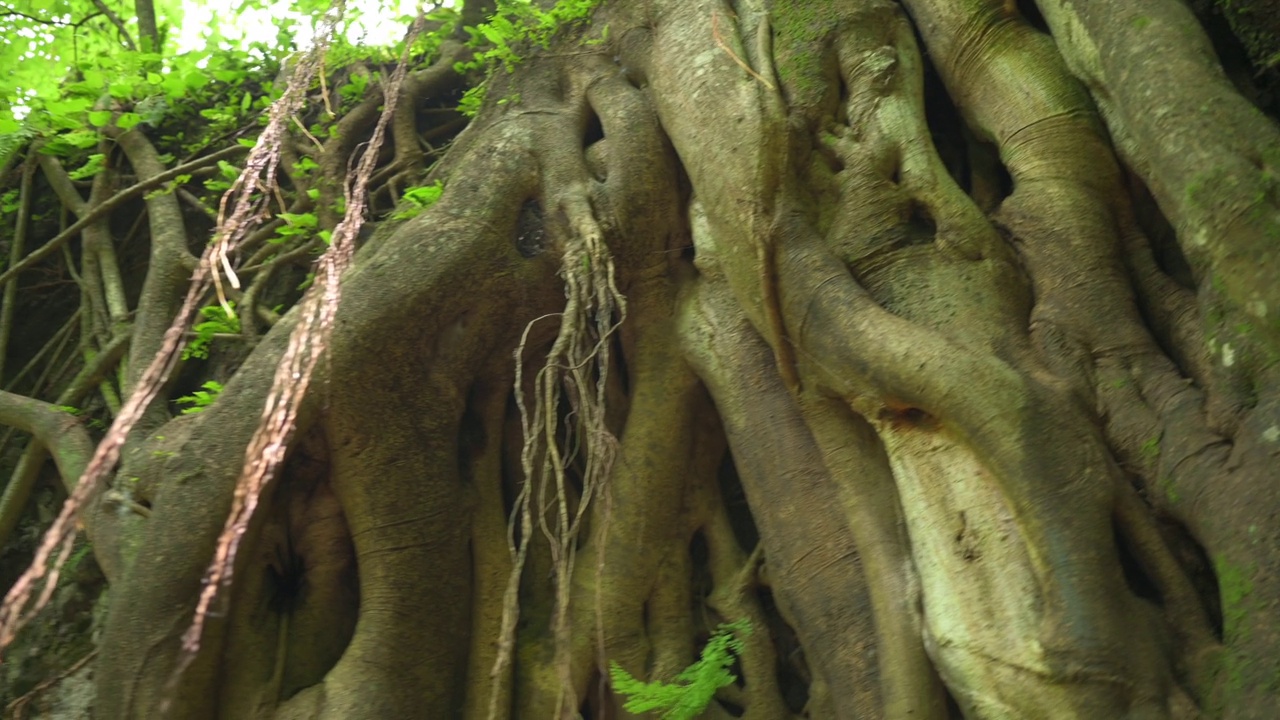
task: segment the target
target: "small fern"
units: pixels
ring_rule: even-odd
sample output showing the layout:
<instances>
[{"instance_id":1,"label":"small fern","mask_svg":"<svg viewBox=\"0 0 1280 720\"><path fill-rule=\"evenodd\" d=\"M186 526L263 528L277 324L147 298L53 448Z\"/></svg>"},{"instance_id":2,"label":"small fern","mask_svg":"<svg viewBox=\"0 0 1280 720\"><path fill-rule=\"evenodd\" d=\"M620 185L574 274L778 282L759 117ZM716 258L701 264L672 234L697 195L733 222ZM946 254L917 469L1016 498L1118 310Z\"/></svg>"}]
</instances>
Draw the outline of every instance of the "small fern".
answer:
<instances>
[{"instance_id":1,"label":"small fern","mask_svg":"<svg viewBox=\"0 0 1280 720\"><path fill-rule=\"evenodd\" d=\"M180 397L174 401L179 404L187 404L192 406L182 410L182 415L199 413L214 403L223 389L223 385L210 379L201 386L206 389L196 391L191 395Z\"/></svg>"},{"instance_id":2,"label":"small fern","mask_svg":"<svg viewBox=\"0 0 1280 720\"><path fill-rule=\"evenodd\" d=\"M653 682L649 683L636 679L615 662L610 662L610 676L614 690L628 697L623 709L633 713L660 711L662 720L691 720L703 712L713 699L717 690L735 682L737 677L728 670L743 647L742 638L750 635L751 627L748 621L741 620L719 625L703 649L699 659L676 676L674 683Z\"/></svg>"}]
</instances>

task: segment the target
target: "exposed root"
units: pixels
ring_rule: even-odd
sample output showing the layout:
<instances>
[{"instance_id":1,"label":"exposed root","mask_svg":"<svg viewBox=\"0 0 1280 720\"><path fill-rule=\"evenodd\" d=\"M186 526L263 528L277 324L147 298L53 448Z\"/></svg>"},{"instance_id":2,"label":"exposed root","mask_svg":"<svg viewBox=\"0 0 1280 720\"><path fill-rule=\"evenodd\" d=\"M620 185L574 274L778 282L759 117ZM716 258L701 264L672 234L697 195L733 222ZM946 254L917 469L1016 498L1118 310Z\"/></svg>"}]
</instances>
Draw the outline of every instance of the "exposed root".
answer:
<instances>
[{"instance_id":1,"label":"exposed root","mask_svg":"<svg viewBox=\"0 0 1280 720\"><path fill-rule=\"evenodd\" d=\"M556 640L556 663L562 679L556 717L565 713L564 703L572 697L570 645L570 583L576 562L576 544L585 514L592 499L602 492L616 453L617 442L608 428L605 415L611 337L626 316L626 301L616 286L614 263L584 195L579 196L566 207L573 233L566 241L561 274L565 281L567 299L557 337L535 382L535 394L532 409L521 393L517 393L524 440L521 458L525 481L508 526L508 546L515 561L505 593L500 648L490 679L496 684L513 658L515 624L519 615L519 582L533 533L532 489L536 486L541 494L554 487L554 525L548 525L544 502L539 503L538 524L551 547L556 589L553 629ZM565 474L579 452L581 457L581 493L574 504ZM516 353L516 385L520 388L524 370L523 357L529 332L528 327ZM576 423L562 429L559 414L562 397L567 399ZM492 694L488 718L498 718L498 692ZM516 515L520 518L519 540L516 529Z\"/></svg>"}]
</instances>

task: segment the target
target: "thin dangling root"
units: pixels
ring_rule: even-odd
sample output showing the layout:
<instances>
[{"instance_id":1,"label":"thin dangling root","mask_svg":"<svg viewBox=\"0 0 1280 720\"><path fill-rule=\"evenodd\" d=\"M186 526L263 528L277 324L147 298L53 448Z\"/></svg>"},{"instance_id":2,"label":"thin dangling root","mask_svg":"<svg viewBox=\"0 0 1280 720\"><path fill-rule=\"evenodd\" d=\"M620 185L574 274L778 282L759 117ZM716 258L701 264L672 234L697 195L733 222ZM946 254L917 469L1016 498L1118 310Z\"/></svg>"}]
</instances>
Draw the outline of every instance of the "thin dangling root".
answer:
<instances>
[{"instance_id":1,"label":"thin dangling root","mask_svg":"<svg viewBox=\"0 0 1280 720\"><path fill-rule=\"evenodd\" d=\"M514 631L519 615L519 583L533 533L532 488L536 484L539 495L539 526L550 544L556 584L554 631L556 639L556 664L563 678L556 716L563 714L564 695L571 687L569 646L569 587L575 564L577 538L590 500L602 491L616 453L617 442L605 423L605 401L608 376L610 339L626 316L626 301L616 286L614 262L588 209L578 208L573 234L566 244L561 272L565 282L567 299L558 335L536 380L532 412L520 391L515 394L523 429L522 468L525 480L508 523L508 546L514 561L503 601L502 630L498 654L490 677L496 682L511 662L514 649ZM565 472L579 451L582 455L581 494L573 510ZM564 431L574 436L560 441L559 403L566 392L576 422ZM516 388L522 387L523 358L532 322L527 328L516 351ZM546 492L554 486L555 525L548 524ZM491 694L488 718L496 719L498 693ZM520 530L517 543L517 516Z\"/></svg>"}]
</instances>

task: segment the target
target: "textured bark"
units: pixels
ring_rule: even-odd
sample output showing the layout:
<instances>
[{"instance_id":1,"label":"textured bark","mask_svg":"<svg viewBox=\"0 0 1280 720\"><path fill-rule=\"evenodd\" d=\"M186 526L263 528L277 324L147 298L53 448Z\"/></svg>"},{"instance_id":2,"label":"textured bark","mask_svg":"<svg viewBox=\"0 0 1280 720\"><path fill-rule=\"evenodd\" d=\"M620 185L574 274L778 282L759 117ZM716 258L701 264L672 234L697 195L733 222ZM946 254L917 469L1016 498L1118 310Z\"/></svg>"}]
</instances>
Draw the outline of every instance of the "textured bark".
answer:
<instances>
[{"instance_id":1,"label":"textured bark","mask_svg":"<svg viewBox=\"0 0 1280 720\"><path fill-rule=\"evenodd\" d=\"M753 628L735 668L742 682L722 690L703 718L1264 718L1280 700L1280 323L1280 129L1228 83L1197 20L1177 0L1043 1L1031 21L1012 2L981 0L604 3L589 24L491 80L488 103L431 173L447 190L427 213L375 236L346 277L336 330L282 475L250 529L233 591L183 674L179 647L292 316L263 336L212 408L149 431L120 470L151 517L108 524L117 566L97 673L99 718L181 718L632 718L609 685L609 662L650 681L676 677L719 623L746 620ZM536 453L520 453L539 368L570 340L609 354L598 398L570 388L552 412L562 425ZM173 210L152 216L153 259L167 284L183 261ZM401 110L386 176L397 179L422 161L412 116ZM370 118L351 113L323 166L334 183ZM532 538L515 606L504 604L513 542ZM627 304L584 326L574 313L607 299L608 271ZM410 96L450 89L446 79L424 72ZM526 472L551 458L568 468L560 482ZM550 529L581 512L581 532L567 542ZM154 150L122 137L132 163L142 168ZM585 364L553 370L594 382L602 376ZM585 481L597 461L608 471L601 489ZM534 499L528 516L516 511L522 491Z\"/></svg>"}]
</instances>

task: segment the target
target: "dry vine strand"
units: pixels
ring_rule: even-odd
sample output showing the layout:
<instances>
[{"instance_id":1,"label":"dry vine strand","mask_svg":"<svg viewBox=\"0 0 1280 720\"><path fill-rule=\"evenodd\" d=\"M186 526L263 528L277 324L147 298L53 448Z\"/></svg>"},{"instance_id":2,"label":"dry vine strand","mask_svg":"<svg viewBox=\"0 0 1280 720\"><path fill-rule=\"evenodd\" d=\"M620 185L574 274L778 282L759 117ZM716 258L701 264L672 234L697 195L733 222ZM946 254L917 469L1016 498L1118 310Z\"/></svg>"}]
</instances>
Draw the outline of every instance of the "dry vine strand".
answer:
<instances>
[{"instance_id":1,"label":"dry vine strand","mask_svg":"<svg viewBox=\"0 0 1280 720\"><path fill-rule=\"evenodd\" d=\"M402 58L383 89L384 109L354 173L345 186L346 215L333 231L330 245L320 260L315 284L302 301L300 319L279 362L259 424L246 450L244 465L234 493L232 508L219 539L191 625L183 637L184 658L178 669L178 674L192 661L199 649L204 623L221 591L230 585L237 552L263 491L282 466L296 425L297 415L319 361L328 346L341 298L340 278L351 263L367 200L367 188L399 96L414 42L425 26L425 16L420 14L407 33Z\"/></svg>"},{"instance_id":2,"label":"dry vine strand","mask_svg":"<svg viewBox=\"0 0 1280 720\"><path fill-rule=\"evenodd\" d=\"M18 632L44 607L56 586L58 574L78 529L77 514L117 465L126 438L170 377L185 343L184 332L208 290L217 265L226 263L238 244L250 231L260 208L252 198L253 192L261 187L259 177L265 174L267 184L273 182L275 168L278 163L280 138L287 119L302 105L310 75L314 73L316 48L298 63L293 78L280 98L272 105L268 123L246 160L246 165L236 184L222 199L223 213L229 202L232 208L230 215L219 214L224 220L193 274L182 308L164 335L161 346L90 460L75 489L64 503L59 514L43 537L31 564L11 587L0 605L0 652L10 644ZM331 35L337 22L327 15L317 35L318 43ZM32 599L36 586L43 578L46 584L40 595Z\"/></svg>"}]
</instances>

